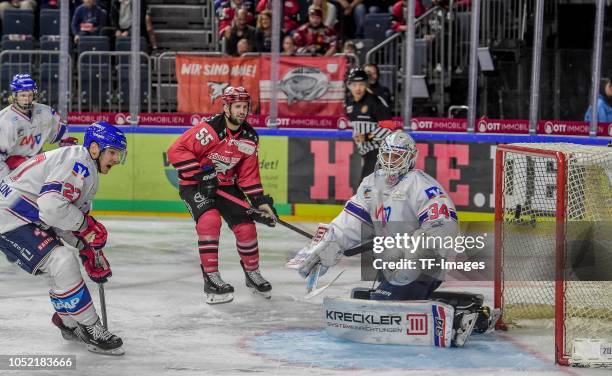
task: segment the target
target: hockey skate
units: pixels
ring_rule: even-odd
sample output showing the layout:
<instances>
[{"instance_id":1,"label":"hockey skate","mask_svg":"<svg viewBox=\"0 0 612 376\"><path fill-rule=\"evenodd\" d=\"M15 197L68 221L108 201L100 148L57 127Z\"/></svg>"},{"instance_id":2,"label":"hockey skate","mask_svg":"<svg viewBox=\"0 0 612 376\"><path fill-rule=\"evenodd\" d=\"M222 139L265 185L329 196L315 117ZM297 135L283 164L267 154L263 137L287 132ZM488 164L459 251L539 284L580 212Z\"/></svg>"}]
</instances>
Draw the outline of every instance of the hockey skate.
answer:
<instances>
[{"instance_id":1,"label":"hockey skate","mask_svg":"<svg viewBox=\"0 0 612 376\"><path fill-rule=\"evenodd\" d=\"M452 342L452 346L457 347L462 347L465 343L471 334L474 328L478 315L477 313L466 313L461 314L459 321L459 327L453 330L454 333Z\"/></svg>"},{"instance_id":2,"label":"hockey skate","mask_svg":"<svg viewBox=\"0 0 612 376\"><path fill-rule=\"evenodd\" d=\"M63 338L68 341L81 341L75 332L76 328L70 328L64 325L62 320L58 313L57 312L53 314L52 318L52 322L55 326L59 328L61 332Z\"/></svg>"},{"instance_id":3,"label":"hockey skate","mask_svg":"<svg viewBox=\"0 0 612 376\"><path fill-rule=\"evenodd\" d=\"M254 294L260 295L267 299L271 299L271 291L272 287L270 283L263 277L258 269L250 271L244 270L244 265L241 260L241 265L245 274L245 278L246 286L251 289Z\"/></svg>"},{"instance_id":4,"label":"hockey skate","mask_svg":"<svg viewBox=\"0 0 612 376\"><path fill-rule=\"evenodd\" d=\"M75 332L85 343L89 351L107 355L123 355L125 352L122 347L123 343L121 339L107 330L102 324L99 319L94 325L85 325L79 324L75 331Z\"/></svg>"},{"instance_id":5,"label":"hockey skate","mask_svg":"<svg viewBox=\"0 0 612 376\"><path fill-rule=\"evenodd\" d=\"M233 301L233 297L234 289L230 284L223 281L219 272L215 272L207 273L203 271L204 285L204 291L206 295L206 304L217 304L228 303Z\"/></svg>"}]
</instances>

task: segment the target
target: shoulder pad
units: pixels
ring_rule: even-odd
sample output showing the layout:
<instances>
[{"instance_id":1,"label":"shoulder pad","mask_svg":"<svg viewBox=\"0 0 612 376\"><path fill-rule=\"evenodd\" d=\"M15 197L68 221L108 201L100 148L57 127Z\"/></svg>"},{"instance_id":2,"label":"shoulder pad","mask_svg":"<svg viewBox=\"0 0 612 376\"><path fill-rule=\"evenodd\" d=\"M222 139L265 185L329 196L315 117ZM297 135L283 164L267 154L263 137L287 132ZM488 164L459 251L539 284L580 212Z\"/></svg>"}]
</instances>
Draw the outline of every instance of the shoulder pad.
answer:
<instances>
[{"instance_id":1,"label":"shoulder pad","mask_svg":"<svg viewBox=\"0 0 612 376\"><path fill-rule=\"evenodd\" d=\"M224 139L227 135L227 134L224 116L223 114L219 114L210 118L205 120L205 121L215 132L220 140Z\"/></svg>"},{"instance_id":2,"label":"shoulder pad","mask_svg":"<svg viewBox=\"0 0 612 376\"><path fill-rule=\"evenodd\" d=\"M244 138L252 141L257 144L258 144L259 138L257 133L253 127L248 124L248 123L244 122L242 125L242 130L240 136L242 138Z\"/></svg>"}]
</instances>

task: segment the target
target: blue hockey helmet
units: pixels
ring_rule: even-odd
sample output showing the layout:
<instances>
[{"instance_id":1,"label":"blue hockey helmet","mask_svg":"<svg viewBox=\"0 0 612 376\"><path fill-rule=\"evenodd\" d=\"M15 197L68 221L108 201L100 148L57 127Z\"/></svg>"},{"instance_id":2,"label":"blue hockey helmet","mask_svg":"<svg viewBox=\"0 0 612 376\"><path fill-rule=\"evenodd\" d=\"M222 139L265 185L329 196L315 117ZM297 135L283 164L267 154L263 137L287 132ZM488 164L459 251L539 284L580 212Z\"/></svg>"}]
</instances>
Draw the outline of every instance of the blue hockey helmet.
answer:
<instances>
[{"instance_id":1,"label":"blue hockey helmet","mask_svg":"<svg viewBox=\"0 0 612 376\"><path fill-rule=\"evenodd\" d=\"M37 92L37 87L36 83L32 78L30 74L16 74L13 78L10 84L11 95L10 102L17 106L20 110L27 111L31 110L33 106L32 101L36 100ZM20 103L17 99L17 92L32 91L33 93L33 98L28 100L24 103Z\"/></svg>"},{"instance_id":2,"label":"blue hockey helmet","mask_svg":"<svg viewBox=\"0 0 612 376\"><path fill-rule=\"evenodd\" d=\"M36 83L30 74L16 74L13 78L10 84L10 88L13 93L24 91L32 91L37 92L37 87Z\"/></svg>"},{"instance_id":3,"label":"blue hockey helmet","mask_svg":"<svg viewBox=\"0 0 612 376\"><path fill-rule=\"evenodd\" d=\"M127 141L123 131L105 121L98 121L89 126L85 133L84 138L83 146L89 148L92 142L96 142L102 152L108 147L118 150L122 152L121 157L121 163L124 163L127 153Z\"/></svg>"}]
</instances>

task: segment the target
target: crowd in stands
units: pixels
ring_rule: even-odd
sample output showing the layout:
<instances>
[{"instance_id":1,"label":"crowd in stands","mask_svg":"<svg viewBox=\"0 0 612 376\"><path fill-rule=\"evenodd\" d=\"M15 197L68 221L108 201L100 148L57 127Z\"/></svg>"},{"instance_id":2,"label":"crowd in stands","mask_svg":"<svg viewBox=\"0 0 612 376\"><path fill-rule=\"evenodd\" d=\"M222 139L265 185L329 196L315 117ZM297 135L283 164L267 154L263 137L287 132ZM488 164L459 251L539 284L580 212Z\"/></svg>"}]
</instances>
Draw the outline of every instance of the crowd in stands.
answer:
<instances>
[{"instance_id":1,"label":"crowd in stands","mask_svg":"<svg viewBox=\"0 0 612 376\"><path fill-rule=\"evenodd\" d=\"M81 37L102 35L110 38L129 37L132 26L132 0L70 0L70 31L74 43L78 44ZM59 9L60 0L43 0L38 3L34 0L5 0L0 3L0 21L4 21L4 12L8 9L25 9L39 12L44 9ZM157 46L151 18L147 6L146 0L135 0L140 1L141 17L141 34L148 42L148 49L156 50ZM33 36L38 37L38 29L34 29Z\"/></svg>"},{"instance_id":2,"label":"crowd in stands","mask_svg":"<svg viewBox=\"0 0 612 376\"><path fill-rule=\"evenodd\" d=\"M285 55L329 55L340 52L355 52L355 44L350 40L367 38L364 28L368 14L389 15L392 19L390 26L386 33L387 37L397 32L405 31L406 27L405 15L407 0L286 0L282 2L283 8L282 32L280 51ZM223 37L224 51L234 57L246 52L256 52L265 53L271 51L272 20L271 6L273 1L265 0L215 0L214 4L219 27L219 34ZM429 7L437 6L449 7L449 0L415 0L415 17L421 17ZM457 6L470 6L471 0L456 1Z\"/></svg>"}]
</instances>

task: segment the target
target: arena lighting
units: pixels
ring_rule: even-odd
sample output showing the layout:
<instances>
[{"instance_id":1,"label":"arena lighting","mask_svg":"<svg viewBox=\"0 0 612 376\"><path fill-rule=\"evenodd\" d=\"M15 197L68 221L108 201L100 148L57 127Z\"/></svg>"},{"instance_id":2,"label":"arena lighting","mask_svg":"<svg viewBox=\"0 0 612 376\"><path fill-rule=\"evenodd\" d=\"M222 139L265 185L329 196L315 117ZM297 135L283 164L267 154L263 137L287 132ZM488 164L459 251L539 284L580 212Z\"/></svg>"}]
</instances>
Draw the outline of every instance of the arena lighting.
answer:
<instances>
[{"instance_id":1,"label":"arena lighting","mask_svg":"<svg viewBox=\"0 0 612 376\"><path fill-rule=\"evenodd\" d=\"M495 71L495 68L492 56L489 47L479 47L477 51L478 59L480 68L482 72L491 72Z\"/></svg>"},{"instance_id":2,"label":"arena lighting","mask_svg":"<svg viewBox=\"0 0 612 376\"><path fill-rule=\"evenodd\" d=\"M424 75L413 75L411 84L412 88L412 94L413 98L429 98L429 93L426 80Z\"/></svg>"}]
</instances>

